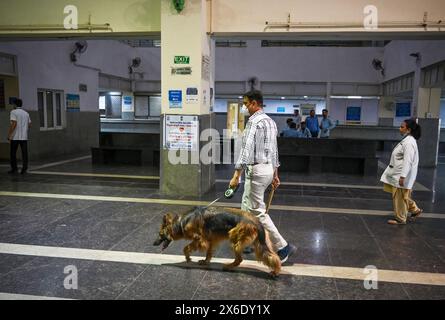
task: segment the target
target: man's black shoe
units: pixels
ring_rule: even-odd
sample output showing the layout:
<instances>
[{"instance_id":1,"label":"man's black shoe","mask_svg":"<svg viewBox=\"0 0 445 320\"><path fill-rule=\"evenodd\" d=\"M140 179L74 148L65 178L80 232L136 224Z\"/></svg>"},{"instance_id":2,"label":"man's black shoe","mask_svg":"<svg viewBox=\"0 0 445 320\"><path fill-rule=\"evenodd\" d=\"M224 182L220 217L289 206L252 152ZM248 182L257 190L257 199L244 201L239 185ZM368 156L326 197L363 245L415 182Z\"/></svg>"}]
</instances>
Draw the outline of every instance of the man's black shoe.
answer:
<instances>
[{"instance_id":1,"label":"man's black shoe","mask_svg":"<svg viewBox=\"0 0 445 320\"><path fill-rule=\"evenodd\" d=\"M9 173L7 174L16 174L17 172L17 170L11 170L7 172Z\"/></svg>"},{"instance_id":2,"label":"man's black shoe","mask_svg":"<svg viewBox=\"0 0 445 320\"><path fill-rule=\"evenodd\" d=\"M297 249L294 245L290 244L288 244L288 245L277 252L282 264L286 262L290 256L294 254L295 253Z\"/></svg>"}]
</instances>

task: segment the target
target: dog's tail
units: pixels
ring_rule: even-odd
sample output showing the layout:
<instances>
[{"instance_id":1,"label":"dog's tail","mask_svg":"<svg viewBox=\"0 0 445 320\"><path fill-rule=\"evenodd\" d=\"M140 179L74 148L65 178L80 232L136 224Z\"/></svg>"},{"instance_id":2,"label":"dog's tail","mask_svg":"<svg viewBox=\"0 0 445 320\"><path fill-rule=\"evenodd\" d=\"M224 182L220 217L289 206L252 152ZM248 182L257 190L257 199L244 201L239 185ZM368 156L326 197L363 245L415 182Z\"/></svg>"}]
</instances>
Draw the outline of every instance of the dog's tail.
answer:
<instances>
[{"instance_id":1,"label":"dog's tail","mask_svg":"<svg viewBox=\"0 0 445 320\"><path fill-rule=\"evenodd\" d=\"M256 226L257 232L257 236L254 242L255 250L256 257L258 261L263 263L269 267L272 271L272 275L276 276L280 273L281 267L281 262L279 256L270 248L272 247L268 237L268 235L261 223L257 223Z\"/></svg>"}]
</instances>

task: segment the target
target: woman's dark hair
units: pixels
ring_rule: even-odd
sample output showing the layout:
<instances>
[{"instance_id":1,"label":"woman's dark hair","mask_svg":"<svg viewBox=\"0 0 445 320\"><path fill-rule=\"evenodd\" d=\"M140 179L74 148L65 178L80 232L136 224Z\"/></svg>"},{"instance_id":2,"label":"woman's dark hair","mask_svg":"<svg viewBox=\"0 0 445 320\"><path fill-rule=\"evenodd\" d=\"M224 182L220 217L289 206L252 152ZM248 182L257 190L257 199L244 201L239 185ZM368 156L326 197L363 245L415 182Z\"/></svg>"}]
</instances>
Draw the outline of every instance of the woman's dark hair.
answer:
<instances>
[{"instance_id":1,"label":"woman's dark hair","mask_svg":"<svg viewBox=\"0 0 445 320\"><path fill-rule=\"evenodd\" d=\"M411 130L411 134L417 141L421 136L421 127L419 126L415 118L412 118L404 120L405 123L407 128L408 128Z\"/></svg>"}]
</instances>

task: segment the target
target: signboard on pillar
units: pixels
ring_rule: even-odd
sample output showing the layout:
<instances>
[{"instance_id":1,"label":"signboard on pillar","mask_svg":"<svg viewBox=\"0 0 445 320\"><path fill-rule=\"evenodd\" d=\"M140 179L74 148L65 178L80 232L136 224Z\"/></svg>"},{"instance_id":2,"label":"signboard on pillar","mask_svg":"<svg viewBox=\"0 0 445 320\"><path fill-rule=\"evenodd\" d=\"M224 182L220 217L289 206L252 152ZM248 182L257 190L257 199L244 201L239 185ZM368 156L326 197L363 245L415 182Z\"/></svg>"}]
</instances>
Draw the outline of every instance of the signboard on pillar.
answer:
<instances>
[{"instance_id":1,"label":"signboard on pillar","mask_svg":"<svg viewBox=\"0 0 445 320\"><path fill-rule=\"evenodd\" d=\"M196 87L188 87L186 90L186 102L190 104L194 104L199 102L198 88Z\"/></svg>"},{"instance_id":2,"label":"signboard on pillar","mask_svg":"<svg viewBox=\"0 0 445 320\"><path fill-rule=\"evenodd\" d=\"M190 57L188 56L175 56L174 59L174 64L190 64Z\"/></svg>"},{"instance_id":3,"label":"signboard on pillar","mask_svg":"<svg viewBox=\"0 0 445 320\"><path fill-rule=\"evenodd\" d=\"M166 115L165 118L164 124L163 145L165 149L172 150L178 150L197 151L199 147L199 123L198 116L192 115Z\"/></svg>"},{"instance_id":4,"label":"signboard on pillar","mask_svg":"<svg viewBox=\"0 0 445 320\"><path fill-rule=\"evenodd\" d=\"M169 90L169 108L182 108L182 90Z\"/></svg>"}]
</instances>

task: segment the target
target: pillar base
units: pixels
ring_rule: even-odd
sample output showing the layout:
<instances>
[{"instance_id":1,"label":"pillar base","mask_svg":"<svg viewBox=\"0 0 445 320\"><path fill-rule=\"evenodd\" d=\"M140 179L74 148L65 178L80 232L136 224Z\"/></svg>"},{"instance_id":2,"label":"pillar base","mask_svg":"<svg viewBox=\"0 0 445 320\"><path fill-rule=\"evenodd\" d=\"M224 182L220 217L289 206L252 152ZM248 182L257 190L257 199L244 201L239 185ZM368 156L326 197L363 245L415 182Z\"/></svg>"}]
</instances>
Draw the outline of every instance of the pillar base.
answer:
<instances>
[{"instance_id":1,"label":"pillar base","mask_svg":"<svg viewBox=\"0 0 445 320\"><path fill-rule=\"evenodd\" d=\"M427 119L419 118L418 123L421 127L421 138L417 141L419 153L419 167L433 168L437 167L438 154L440 134L440 119Z\"/></svg>"},{"instance_id":2,"label":"pillar base","mask_svg":"<svg viewBox=\"0 0 445 320\"><path fill-rule=\"evenodd\" d=\"M169 150L163 148L163 143L161 140L160 165L160 192L162 195L179 197L182 196L202 196L213 188L215 183L215 164L203 164L199 159L199 163L195 164L190 163L186 164L171 164L168 157ZM199 115L199 134L206 129L214 127L214 114L207 115ZM165 115L161 115L161 124L163 125ZM207 143L204 142L200 143L199 150ZM164 126L161 125L161 138L163 135ZM191 158L192 152L187 152L188 159ZM199 155L198 151L195 151L193 156Z\"/></svg>"}]
</instances>

